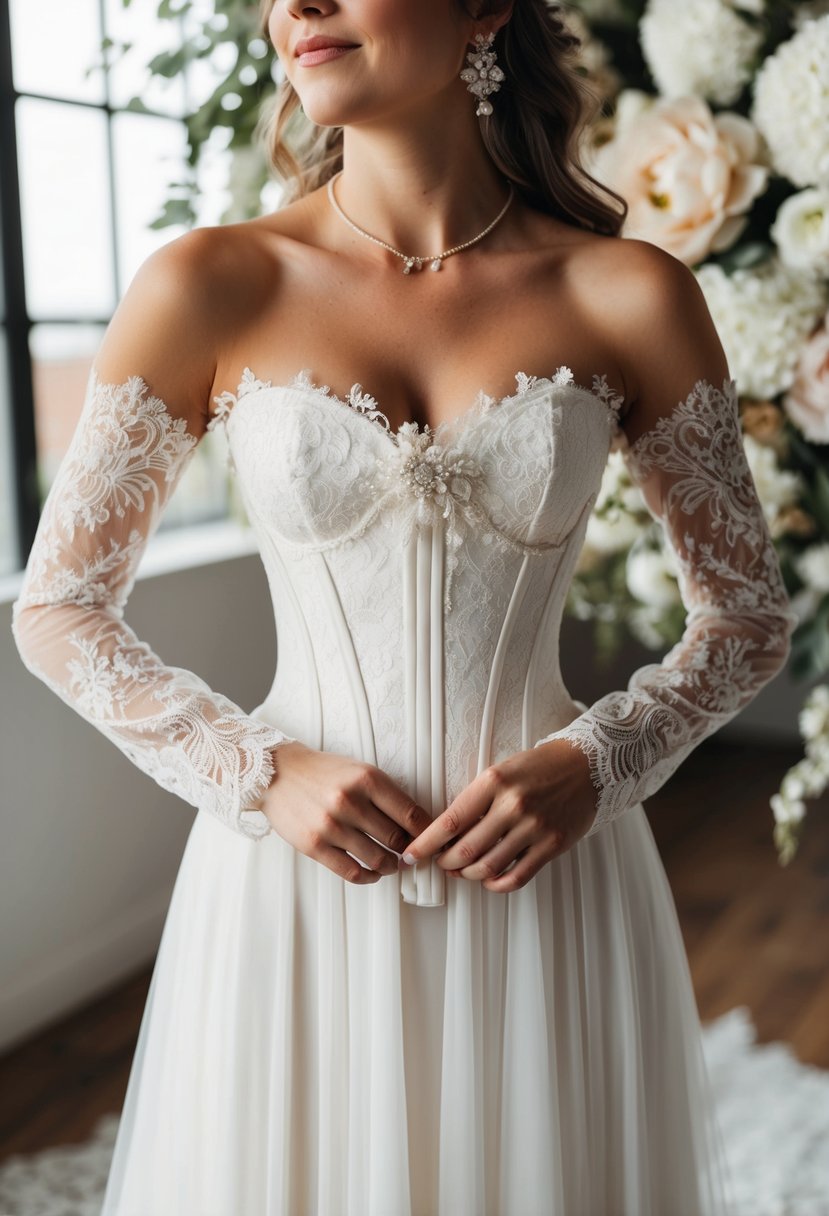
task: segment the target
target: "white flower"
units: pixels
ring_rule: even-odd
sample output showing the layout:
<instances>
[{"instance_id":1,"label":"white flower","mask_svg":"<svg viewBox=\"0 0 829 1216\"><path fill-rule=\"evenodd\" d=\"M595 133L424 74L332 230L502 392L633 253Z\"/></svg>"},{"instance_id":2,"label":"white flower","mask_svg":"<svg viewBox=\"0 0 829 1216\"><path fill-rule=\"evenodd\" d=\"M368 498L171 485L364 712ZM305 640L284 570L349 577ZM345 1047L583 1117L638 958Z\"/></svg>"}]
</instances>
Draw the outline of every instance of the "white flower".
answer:
<instances>
[{"instance_id":1,"label":"white flower","mask_svg":"<svg viewBox=\"0 0 829 1216\"><path fill-rule=\"evenodd\" d=\"M666 550L660 551L641 548L630 552L626 564L626 581L629 590L634 597L649 606L663 608L679 603L681 598L677 582Z\"/></svg>"},{"instance_id":2,"label":"white flower","mask_svg":"<svg viewBox=\"0 0 829 1216\"><path fill-rule=\"evenodd\" d=\"M784 799L780 794L775 794L769 799L776 823L780 824L797 823L804 818L806 811L805 803L801 800Z\"/></svg>"},{"instance_id":3,"label":"white flower","mask_svg":"<svg viewBox=\"0 0 829 1216\"><path fill-rule=\"evenodd\" d=\"M639 26L642 51L651 74L661 94L669 98L693 94L723 105L735 102L751 75L752 63L762 40L762 30L747 23L726 0L649 0Z\"/></svg>"},{"instance_id":4,"label":"white flower","mask_svg":"<svg viewBox=\"0 0 829 1216\"><path fill-rule=\"evenodd\" d=\"M642 645L651 650L664 649L664 632L659 626L664 622L664 607L639 604L631 609L627 622L632 634Z\"/></svg>"},{"instance_id":5,"label":"white flower","mask_svg":"<svg viewBox=\"0 0 829 1216\"><path fill-rule=\"evenodd\" d=\"M826 593L829 589L829 542L822 542L810 546L793 560L797 572L803 581L812 589L820 593Z\"/></svg>"},{"instance_id":6,"label":"white flower","mask_svg":"<svg viewBox=\"0 0 829 1216\"><path fill-rule=\"evenodd\" d=\"M627 550L643 530L637 516L646 510L641 490L632 482L625 463L622 450L610 452L605 466L599 491L591 514L588 518L584 548L596 554L605 554Z\"/></svg>"},{"instance_id":7,"label":"white flower","mask_svg":"<svg viewBox=\"0 0 829 1216\"><path fill-rule=\"evenodd\" d=\"M815 326L827 303L827 286L810 274L785 267L776 256L758 266L735 270L730 276L716 263L706 263L695 271L725 351L731 371L745 395L769 400L790 387L794 380L801 347Z\"/></svg>"},{"instance_id":8,"label":"white flower","mask_svg":"<svg viewBox=\"0 0 829 1216\"><path fill-rule=\"evenodd\" d=\"M812 740L825 733L829 733L829 688L825 685L818 685L808 696L798 716L798 723L801 734L807 740Z\"/></svg>"},{"instance_id":9,"label":"white flower","mask_svg":"<svg viewBox=\"0 0 829 1216\"><path fill-rule=\"evenodd\" d=\"M769 445L760 443L750 435L743 435L743 442L747 460L767 522L771 529L783 508L796 502L805 488L802 477L797 471L781 469L775 449Z\"/></svg>"},{"instance_id":10,"label":"white flower","mask_svg":"<svg viewBox=\"0 0 829 1216\"><path fill-rule=\"evenodd\" d=\"M788 266L829 276L829 187L810 187L787 198L780 207L770 231L771 236L777 245L781 259Z\"/></svg>"},{"instance_id":11,"label":"white flower","mask_svg":"<svg viewBox=\"0 0 829 1216\"><path fill-rule=\"evenodd\" d=\"M629 207L623 235L643 239L660 246L690 266L701 262L713 251L719 252L733 245L745 229L753 202L766 188L769 170L761 161L760 134L744 116L729 112L714 115L705 100L693 95L644 101L637 90L620 94L618 111L611 135L595 148L591 158L591 175L623 196Z\"/></svg>"},{"instance_id":12,"label":"white flower","mask_svg":"<svg viewBox=\"0 0 829 1216\"><path fill-rule=\"evenodd\" d=\"M790 18L792 27L794 31L800 30L806 21L813 20L829 13L829 0L801 0L792 12Z\"/></svg>"},{"instance_id":13,"label":"white flower","mask_svg":"<svg viewBox=\"0 0 829 1216\"><path fill-rule=\"evenodd\" d=\"M765 138L775 170L798 186L829 185L829 14L803 22L793 37L780 45L761 67L755 79L751 117Z\"/></svg>"},{"instance_id":14,"label":"white flower","mask_svg":"<svg viewBox=\"0 0 829 1216\"><path fill-rule=\"evenodd\" d=\"M644 499L640 488L632 481L624 459L623 451L619 450L610 453L605 466L600 487L594 506L594 511L601 512L611 500L621 502L623 508L629 511L646 510Z\"/></svg>"},{"instance_id":15,"label":"white flower","mask_svg":"<svg viewBox=\"0 0 829 1216\"><path fill-rule=\"evenodd\" d=\"M585 534L585 548L601 554L626 551L641 532L641 526L629 513L613 510L604 515L596 515L594 511L589 517Z\"/></svg>"},{"instance_id":16,"label":"white flower","mask_svg":"<svg viewBox=\"0 0 829 1216\"><path fill-rule=\"evenodd\" d=\"M785 413L811 443L829 444L829 312L822 323L810 336L801 348L795 377L781 404Z\"/></svg>"}]
</instances>

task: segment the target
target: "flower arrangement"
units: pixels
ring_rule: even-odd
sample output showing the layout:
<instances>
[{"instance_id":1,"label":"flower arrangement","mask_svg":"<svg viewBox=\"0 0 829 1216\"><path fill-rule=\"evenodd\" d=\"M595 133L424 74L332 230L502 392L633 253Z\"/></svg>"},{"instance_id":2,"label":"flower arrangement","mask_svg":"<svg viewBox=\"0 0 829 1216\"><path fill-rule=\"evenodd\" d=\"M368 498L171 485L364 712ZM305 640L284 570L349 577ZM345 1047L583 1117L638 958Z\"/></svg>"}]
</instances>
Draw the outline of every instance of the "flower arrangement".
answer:
<instances>
[{"instance_id":1,"label":"flower arrangement","mask_svg":"<svg viewBox=\"0 0 829 1216\"><path fill-rule=\"evenodd\" d=\"M697 276L742 395L740 409L746 454L799 622L793 636L790 669L795 678L814 681L829 672L829 0L682 0L582 0L565 7L566 21L581 40L579 69L602 100L600 114L586 135L585 162L593 176L622 194L629 208L623 235L651 241L686 263ZM601 656L609 657L627 633L653 649L675 643L685 625L675 566L661 532L629 477L620 452L611 452L567 605L579 618L595 620ZM787 773L770 803L775 822L774 839L781 865L795 856L808 796L819 796L829 784L829 684L818 684L807 697L799 722L807 756Z\"/></svg>"},{"instance_id":2,"label":"flower arrangement","mask_svg":"<svg viewBox=\"0 0 829 1216\"><path fill-rule=\"evenodd\" d=\"M601 99L600 114L585 134L584 166L625 198L630 211L622 234L658 244L693 268L705 296L742 395L740 410L746 453L799 622L793 636L790 671L797 680L814 681L829 674L829 0L574 0L554 5L580 39L579 70ZM171 80L195 60L214 68L215 86L186 119L190 178L171 184L171 197L151 227L196 220L199 161L217 132L227 132L230 201L220 223L254 217L272 184L263 151L252 138L260 109L282 74L257 26L257 5L239 0L214 0L199 13L187 0L159 0L157 17L182 25L176 49L154 56L149 73ZM679 640L685 621L675 563L617 451L611 451L568 596L567 612L594 623L597 655L603 662L630 636L659 651ZM799 718L807 756L786 775L771 802L780 864L794 857L805 814L805 798L820 795L829 784L829 683L810 692ZM107 42L101 52L113 59L129 48ZM145 108L137 96L128 108Z\"/></svg>"}]
</instances>

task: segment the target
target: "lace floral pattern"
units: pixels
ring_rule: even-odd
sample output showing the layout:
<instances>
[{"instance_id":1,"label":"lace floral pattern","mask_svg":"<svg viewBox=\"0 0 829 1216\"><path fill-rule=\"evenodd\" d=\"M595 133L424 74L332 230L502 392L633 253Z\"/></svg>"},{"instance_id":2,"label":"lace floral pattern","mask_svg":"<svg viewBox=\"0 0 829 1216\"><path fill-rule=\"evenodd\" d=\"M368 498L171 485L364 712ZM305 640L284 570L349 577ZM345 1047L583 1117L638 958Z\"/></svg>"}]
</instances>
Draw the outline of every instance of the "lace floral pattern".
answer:
<instances>
[{"instance_id":1,"label":"lace floral pattern","mask_svg":"<svg viewBox=\"0 0 829 1216\"><path fill-rule=\"evenodd\" d=\"M677 558L679 587L687 613L685 633L659 664L647 664L633 673L626 690L607 693L566 726L535 744L566 738L588 756L592 781L598 792L596 814L588 836L658 790L700 742L736 715L784 665L798 618L791 609L776 554L746 457L740 427L736 381L727 378L720 389L701 378L678 405L624 451L624 460L654 519L658 520Z\"/></svg>"},{"instance_id":2,"label":"lace floral pattern","mask_svg":"<svg viewBox=\"0 0 829 1216\"><path fill-rule=\"evenodd\" d=\"M594 396L606 406L616 442L621 434L619 420L624 398L609 385L605 374L593 374L592 389L576 383L569 367L561 364L551 377L542 377L519 371L515 373L516 393L497 398L479 389L472 404L458 415L432 427L427 424L425 428L434 440L449 432L456 432L482 414L507 405L538 389L570 385ZM303 368L296 373L287 384L276 387L288 389L296 388L351 409L377 424L393 439L404 437L409 441L413 433L420 429L417 423L404 423L396 432L374 397L357 381L344 397L332 392L329 386L316 384L311 377L308 368ZM271 381L259 379L249 367L245 367L235 394L227 391L213 398L216 408L207 426L210 430L221 421L226 422L236 401L258 390L274 388Z\"/></svg>"},{"instance_id":3,"label":"lace floral pattern","mask_svg":"<svg viewBox=\"0 0 829 1216\"><path fill-rule=\"evenodd\" d=\"M502 477L502 469L487 469L465 449L464 440L479 418L548 394L550 389L570 387L602 404L615 444L623 398L609 385L605 374L594 374L592 390L575 383L570 367L560 365L551 378L515 372L516 392L497 399L479 388L471 407L434 426L405 421L395 430L375 399L356 382L345 397L333 393L328 385L317 385L304 367L286 384L275 386L246 367L235 394L227 391L213 398L216 407L207 429L226 423L238 402L265 390L291 393L292 389L330 405L346 408L373 423L388 442L380 445L369 476L362 479L363 510L357 514L354 524L327 538L304 539L296 550L305 554L333 549L362 537L386 508L393 505L404 535L416 527L435 524L439 516L446 520L447 571L444 594L444 611L452 612L452 586L462 541L473 528L512 551L539 557L564 547L582 515L577 516L565 533L554 541L530 542L519 538L492 517L486 506L486 482ZM237 472L232 450L228 444L228 464ZM527 470L527 455L525 450L519 463ZM310 475L308 461L298 475Z\"/></svg>"},{"instance_id":4,"label":"lace floral pattern","mask_svg":"<svg viewBox=\"0 0 829 1216\"><path fill-rule=\"evenodd\" d=\"M273 748L290 737L247 714L192 672L167 665L122 620L143 551L199 440L138 375L120 384L101 383L93 366L79 423L46 500L13 613L12 631L24 665L164 788L216 816L233 829L257 841L272 830L262 813L242 814L268 786L274 774Z\"/></svg>"}]
</instances>

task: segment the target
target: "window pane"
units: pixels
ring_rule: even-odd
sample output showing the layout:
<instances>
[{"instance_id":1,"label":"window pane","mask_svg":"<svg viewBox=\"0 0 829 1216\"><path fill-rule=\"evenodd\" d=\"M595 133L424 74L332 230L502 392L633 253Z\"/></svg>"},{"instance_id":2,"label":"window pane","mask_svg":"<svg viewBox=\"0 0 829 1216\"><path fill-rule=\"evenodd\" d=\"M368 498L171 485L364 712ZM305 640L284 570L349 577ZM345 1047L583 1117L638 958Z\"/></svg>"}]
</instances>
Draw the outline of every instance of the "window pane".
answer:
<instances>
[{"instance_id":1,"label":"window pane","mask_svg":"<svg viewBox=\"0 0 829 1216\"><path fill-rule=\"evenodd\" d=\"M16 104L26 287L30 315L34 318L65 315L110 316L115 304L111 240L110 196L105 114L75 105L21 98Z\"/></svg>"},{"instance_id":2,"label":"window pane","mask_svg":"<svg viewBox=\"0 0 829 1216\"><path fill-rule=\"evenodd\" d=\"M61 460L65 454L79 419L90 368L103 336L103 326L37 325L32 328L30 344L33 365L40 501L45 499ZM164 513L158 529L224 518L231 504L224 435L217 429L202 436L191 462Z\"/></svg>"},{"instance_id":3,"label":"window pane","mask_svg":"<svg viewBox=\"0 0 829 1216\"><path fill-rule=\"evenodd\" d=\"M124 108L134 96L138 96L149 109L181 117L185 112L184 82L179 72L170 80L151 75L146 66L154 56L163 51L181 49L180 21L162 19L157 16L158 0L132 0L127 9L122 0L105 0L105 19L107 35L118 43L129 42L132 46L122 55L111 55L110 88L111 105Z\"/></svg>"},{"instance_id":4,"label":"window pane","mask_svg":"<svg viewBox=\"0 0 829 1216\"><path fill-rule=\"evenodd\" d=\"M103 326L68 325L64 326L34 325L30 333L35 410L36 437L38 456L38 476L41 504L45 498L59 464L67 449L79 417L90 364L103 336Z\"/></svg>"},{"instance_id":5,"label":"window pane","mask_svg":"<svg viewBox=\"0 0 829 1216\"><path fill-rule=\"evenodd\" d=\"M121 283L125 289L141 263L155 250L186 230L184 225L169 225L157 230L147 227L161 212L165 201L171 194L169 183L185 180L186 133L183 124L178 120L126 113L113 116L116 204L118 217L119 269Z\"/></svg>"},{"instance_id":6,"label":"window pane","mask_svg":"<svg viewBox=\"0 0 829 1216\"><path fill-rule=\"evenodd\" d=\"M17 523L14 505L11 445L11 407L8 376L7 341L4 329L0 333L0 575L8 574L17 567L16 542Z\"/></svg>"},{"instance_id":7,"label":"window pane","mask_svg":"<svg viewBox=\"0 0 829 1216\"><path fill-rule=\"evenodd\" d=\"M100 45L101 37L98 0L12 0L10 9L14 84L18 91L41 93L77 100L100 102L104 100L103 72L96 70L85 80L85 70L101 59Z\"/></svg>"},{"instance_id":8,"label":"window pane","mask_svg":"<svg viewBox=\"0 0 829 1216\"><path fill-rule=\"evenodd\" d=\"M203 146L198 167L198 180L199 192L195 202L197 221L198 226L219 225L224 212L231 202L231 194L229 188L229 177L232 156L228 146L232 133L229 127L214 127L207 141Z\"/></svg>"}]
</instances>

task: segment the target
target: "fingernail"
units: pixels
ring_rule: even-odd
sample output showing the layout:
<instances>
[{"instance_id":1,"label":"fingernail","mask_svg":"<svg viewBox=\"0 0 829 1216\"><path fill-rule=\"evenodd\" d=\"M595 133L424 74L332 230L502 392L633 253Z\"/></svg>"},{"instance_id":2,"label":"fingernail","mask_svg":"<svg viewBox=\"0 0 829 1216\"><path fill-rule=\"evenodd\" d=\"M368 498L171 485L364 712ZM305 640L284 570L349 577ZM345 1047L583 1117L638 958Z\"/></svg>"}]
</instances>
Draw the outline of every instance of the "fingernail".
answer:
<instances>
[{"instance_id":1,"label":"fingernail","mask_svg":"<svg viewBox=\"0 0 829 1216\"><path fill-rule=\"evenodd\" d=\"M410 853L407 852L402 855L402 861L407 865L412 865L416 863L416 858Z\"/></svg>"}]
</instances>

